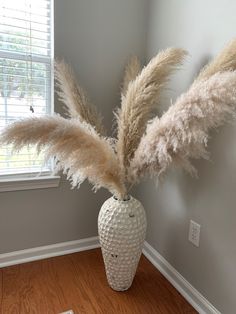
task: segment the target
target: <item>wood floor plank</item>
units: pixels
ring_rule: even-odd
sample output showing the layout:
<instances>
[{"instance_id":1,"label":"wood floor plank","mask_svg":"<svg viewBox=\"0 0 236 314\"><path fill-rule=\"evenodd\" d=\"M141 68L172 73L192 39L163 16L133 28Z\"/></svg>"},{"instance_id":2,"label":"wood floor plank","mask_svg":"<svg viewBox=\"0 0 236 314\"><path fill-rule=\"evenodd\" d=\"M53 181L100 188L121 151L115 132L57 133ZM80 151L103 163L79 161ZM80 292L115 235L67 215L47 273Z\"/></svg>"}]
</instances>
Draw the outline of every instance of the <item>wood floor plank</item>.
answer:
<instances>
[{"instance_id":1,"label":"wood floor plank","mask_svg":"<svg viewBox=\"0 0 236 314\"><path fill-rule=\"evenodd\" d=\"M94 314L92 313L105 314L129 313L136 314L186 314L198 313L191 306L178 292L146 258L142 256L135 279L132 286L128 291L122 292L113 291L108 285L106 280L100 248L89 251L71 254L29 263L4 268L0 270L0 314L58 314L69 309L73 310L75 314Z\"/></svg>"}]
</instances>

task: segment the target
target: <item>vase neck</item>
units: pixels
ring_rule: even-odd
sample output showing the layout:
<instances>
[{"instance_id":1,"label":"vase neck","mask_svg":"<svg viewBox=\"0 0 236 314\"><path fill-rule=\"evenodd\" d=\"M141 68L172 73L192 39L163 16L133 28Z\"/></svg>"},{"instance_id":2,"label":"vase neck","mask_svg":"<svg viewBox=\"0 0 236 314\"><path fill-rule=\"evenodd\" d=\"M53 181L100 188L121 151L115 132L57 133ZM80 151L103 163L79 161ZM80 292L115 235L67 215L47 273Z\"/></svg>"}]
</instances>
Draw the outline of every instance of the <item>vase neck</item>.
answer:
<instances>
[{"instance_id":1,"label":"vase neck","mask_svg":"<svg viewBox=\"0 0 236 314\"><path fill-rule=\"evenodd\" d=\"M120 199L115 196L113 196L114 199L118 201L128 201L132 198L131 197L130 195L126 195L123 199Z\"/></svg>"}]
</instances>

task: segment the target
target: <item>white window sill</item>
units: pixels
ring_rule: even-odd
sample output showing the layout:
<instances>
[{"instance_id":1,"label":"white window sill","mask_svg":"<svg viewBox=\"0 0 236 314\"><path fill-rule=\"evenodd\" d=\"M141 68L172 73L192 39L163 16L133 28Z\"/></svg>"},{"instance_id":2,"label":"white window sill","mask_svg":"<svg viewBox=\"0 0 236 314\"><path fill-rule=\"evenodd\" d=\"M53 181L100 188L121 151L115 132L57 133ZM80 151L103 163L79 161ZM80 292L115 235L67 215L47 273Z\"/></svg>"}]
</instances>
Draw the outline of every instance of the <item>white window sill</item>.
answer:
<instances>
[{"instance_id":1,"label":"white window sill","mask_svg":"<svg viewBox=\"0 0 236 314\"><path fill-rule=\"evenodd\" d=\"M0 177L0 192L18 191L25 190L39 189L50 188L58 187L60 182L60 176L43 176L39 177L31 177L25 178L27 177L21 178L7 178L1 179Z\"/></svg>"}]
</instances>

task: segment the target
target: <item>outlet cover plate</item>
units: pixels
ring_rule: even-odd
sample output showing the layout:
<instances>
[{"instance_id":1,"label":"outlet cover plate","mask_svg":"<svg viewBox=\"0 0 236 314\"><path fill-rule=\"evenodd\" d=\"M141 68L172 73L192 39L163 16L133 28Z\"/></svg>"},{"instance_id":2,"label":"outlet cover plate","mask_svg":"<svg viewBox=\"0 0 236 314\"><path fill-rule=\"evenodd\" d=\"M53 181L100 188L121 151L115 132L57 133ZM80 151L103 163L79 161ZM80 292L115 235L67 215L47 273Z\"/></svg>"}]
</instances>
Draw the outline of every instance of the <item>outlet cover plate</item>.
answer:
<instances>
[{"instance_id":1,"label":"outlet cover plate","mask_svg":"<svg viewBox=\"0 0 236 314\"><path fill-rule=\"evenodd\" d=\"M197 247L199 247L200 235L200 228L201 228L200 224L199 224L192 220L190 220L189 235L189 241L195 245Z\"/></svg>"}]
</instances>

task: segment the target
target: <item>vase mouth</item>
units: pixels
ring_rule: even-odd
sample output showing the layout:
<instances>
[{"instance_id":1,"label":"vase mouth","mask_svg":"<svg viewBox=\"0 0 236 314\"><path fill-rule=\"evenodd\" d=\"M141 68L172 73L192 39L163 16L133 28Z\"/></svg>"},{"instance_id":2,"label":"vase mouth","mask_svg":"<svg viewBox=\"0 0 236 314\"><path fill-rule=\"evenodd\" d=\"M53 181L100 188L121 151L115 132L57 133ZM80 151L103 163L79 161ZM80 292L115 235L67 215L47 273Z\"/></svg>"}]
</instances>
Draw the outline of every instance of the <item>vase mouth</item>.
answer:
<instances>
[{"instance_id":1,"label":"vase mouth","mask_svg":"<svg viewBox=\"0 0 236 314\"><path fill-rule=\"evenodd\" d=\"M131 198L131 196L130 195L126 195L123 199L120 199L115 196L113 196L113 200L114 199L118 201L125 202L130 200Z\"/></svg>"}]
</instances>

